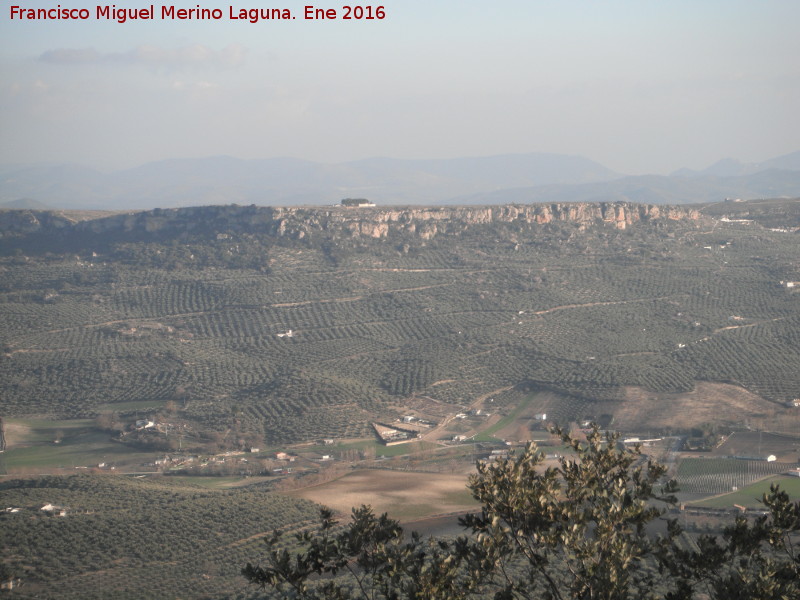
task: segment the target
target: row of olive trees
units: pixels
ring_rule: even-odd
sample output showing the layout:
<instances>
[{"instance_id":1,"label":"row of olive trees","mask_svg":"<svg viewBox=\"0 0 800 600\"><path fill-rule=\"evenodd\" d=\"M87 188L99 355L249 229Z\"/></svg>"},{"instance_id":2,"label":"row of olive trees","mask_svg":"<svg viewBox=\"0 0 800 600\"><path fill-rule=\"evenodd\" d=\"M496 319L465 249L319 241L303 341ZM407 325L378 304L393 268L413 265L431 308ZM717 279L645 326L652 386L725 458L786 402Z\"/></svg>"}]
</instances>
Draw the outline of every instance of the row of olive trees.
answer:
<instances>
[{"instance_id":1,"label":"row of olive trees","mask_svg":"<svg viewBox=\"0 0 800 600\"><path fill-rule=\"evenodd\" d=\"M351 523L339 527L329 511L323 511L319 530L297 535L302 551L294 553L280 547L278 534L268 540L269 550L265 565L248 564L242 571L247 580L271 591L274 597L314 600L378 599L455 600L470 598L567 600L618 600L656 598L682 600L704 597L716 600L790 599L800 597L800 553L795 545L800 526L800 502L791 503L787 494L775 488L763 500L770 514L751 522L741 517L720 536L701 536L697 550L686 550L676 543L681 532L676 521L665 518L668 507L675 503L673 481L660 486L666 468L633 451L616 447L617 436L603 437L596 428L584 443L559 430L562 440L573 447L574 455L561 458L557 467L542 468L543 454L533 445L520 455L491 465L480 465L469 483L474 496L482 505L481 512L461 519L470 534L451 541L406 537L398 523L385 515L377 516L367 507L354 509ZM662 533L654 536L645 530L663 519Z\"/></svg>"}]
</instances>

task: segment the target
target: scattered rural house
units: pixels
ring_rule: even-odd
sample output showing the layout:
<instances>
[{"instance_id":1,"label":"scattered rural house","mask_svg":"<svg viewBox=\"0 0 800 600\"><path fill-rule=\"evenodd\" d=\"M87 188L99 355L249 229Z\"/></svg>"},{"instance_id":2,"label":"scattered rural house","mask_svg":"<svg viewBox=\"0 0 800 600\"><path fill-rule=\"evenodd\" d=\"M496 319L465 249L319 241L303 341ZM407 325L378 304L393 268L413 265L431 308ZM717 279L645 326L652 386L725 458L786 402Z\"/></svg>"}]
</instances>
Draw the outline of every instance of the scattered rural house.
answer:
<instances>
[{"instance_id":1,"label":"scattered rural house","mask_svg":"<svg viewBox=\"0 0 800 600\"><path fill-rule=\"evenodd\" d=\"M67 515L67 508L49 503L40 508L40 511L47 513L49 513L53 516L58 516L62 517Z\"/></svg>"},{"instance_id":2,"label":"scattered rural house","mask_svg":"<svg viewBox=\"0 0 800 600\"><path fill-rule=\"evenodd\" d=\"M392 427L378 423L373 423L373 427L378 437L382 443L388 446L412 441L417 438L418 434L416 431L407 430L401 429L403 428Z\"/></svg>"},{"instance_id":3,"label":"scattered rural house","mask_svg":"<svg viewBox=\"0 0 800 600\"><path fill-rule=\"evenodd\" d=\"M16 507L7 507L4 511L4 512L13 514L14 513L19 513L21 509Z\"/></svg>"},{"instance_id":4,"label":"scattered rural house","mask_svg":"<svg viewBox=\"0 0 800 600\"><path fill-rule=\"evenodd\" d=\"M797 286L800 286L800 282L794 281L781 281L780 284L785 287L788 288L793 288Z\"/></svg>"},{"instance_id":5,"label":"scattered rural house","mask_svg":"<svg viewBox=\"0 0 800 600\"><path fill-rule=\"evenodd\" d=\"M290 338L294 338L294 333L290 328L287 332L283 333L279 333L278 332L277 337L282 338L286 337Z\"/></svg>"},{"instance_id":6,"label":"scattered rural house","mask_svg":"<svg viewBox=\"0 0 800 600\"><path fill-rule=\"evenodd\" d=\"M624 445L640 445L644 447L650 447L654 443L658 442L662 440L662 438L641 439L638 437L632 437L630 438L626 438L622 441Z\"/></svg>"},{"instance_id":7,"label":"scattered rural house","mask_svg":"<svg viewBox=\"0 0 800 600\"><path fill-rule=\"evenodd\" d=\"M260 448L256 447L251 447L246 450L251 453L256 453L260 452Z\"/></svg>"},{"instance_id":8,"label":"scattered rural house","mask_svg":"<svg viewBox=\"0 0 800 600\"><path fill-rule=\"evenodd\" d=\"M465 441L466 440L466 436L462 435L454 435L452 439L452 441L457 442Z\"/></svg>"},{"instance_id":9,"label":"scattered rural house","mask_svg":"<svg viewBox=\"0 0 800 600\"><path fill-rule=\"evenodd\" d=\"M324 445L328 446L330 445L334 445L334 443L335 443L333 439L323 439L322 441Z\"/></svg>"},{"instance_id":10,"label":"scattered rural house","mask_svg":"<svg viewBox=\"0 0 800 600\"><path fill-rule=\"evenodd\" d=\"M546 421L547 419L547 413L538 413L534 415L534 419L538 421Z\"/></svg>"},{"instance_id":11,"label":"scattered rural house","mask_svg":"<svg viewBox=\"0 0 800 600\"><path fill-rule=\"evenodd\" d=\"M405 423L410 423L416 420L417 419L413 416L403 416L402 418L402 422Z\"/></svg>"},{"instance_id":12,"label":"scattered rural house","mask_svg":"<svg viewBox=\"0 0 800 600\"><path fill-rule=\"evenodd\" d=\"M329 461L333 460L333 457L330 455L322 455L321 459L319 460L324 461Z\"/></svg>"},{"instance_id":13,"label":"scattered rural house","mask_svg":"<svg viewBox=\"0 0 800 600\"><path fill-rule=\"evenodd\" d=\"M277 460L289 460L290 456L288 453L284 452L277 452L275 456Z\"/></svg>"},{"instance_id":14,"label":"scattered rural house","mask_svg":"<svg viewBox=\"0 0 800 600\"><path fill-rule=\"evenodd\" d=\"M139 430L151 428L155 427L154 421L146 419L140 419L135 422L135 429Z\"/></svg>"}]
</instances>

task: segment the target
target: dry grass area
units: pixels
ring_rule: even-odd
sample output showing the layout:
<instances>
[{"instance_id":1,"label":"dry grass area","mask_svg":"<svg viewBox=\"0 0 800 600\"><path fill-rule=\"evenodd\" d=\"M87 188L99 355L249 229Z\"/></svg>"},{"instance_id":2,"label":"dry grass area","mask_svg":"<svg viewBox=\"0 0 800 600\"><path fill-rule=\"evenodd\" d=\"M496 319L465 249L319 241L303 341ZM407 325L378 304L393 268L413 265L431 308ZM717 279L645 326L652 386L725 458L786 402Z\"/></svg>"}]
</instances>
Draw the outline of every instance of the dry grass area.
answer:
<instances>
[{"instance_id":1,"label":"dry grass area","mask_svg":"<svg viewBox=\"0 0 800 600\"><path fill-rule=\"evenodd\" d=\"M735 432L726 438L724 442L710 453L714 456L736 456L763 457L770 455L775 455L778 462L796 463L800 454L800 436L792 436L756 431L749 431L745 432Z\"/></svg>"},{"instance_id":2,"label":"dry grass area","mask_svg":"<svg viewBox=\"0 0 800 600\"><path fill-rule=\"evenodd\" d=\"M291 492L292 496L304 498L327 506L341 513L349 514L352 507L364 504L370 505L376 513L388 512L391 517L401 520L417 519L432 515L466 510L478 506L466 488L467 474L436 474L366 469L353 472L328 483Z\"/></svg>"},{"instance_id":3,"label":"dry grass area","mask_svg":"<svg viewBox=\"0 0 800 600\"><path fill-rule=\"evenodd\" d=\"M5 421L4 424L4 428L7 448L18 445L28 440L32 429L27 425Z\"/></svg>"},{"instance_id":4,"label":"dry grass area","mask_svg":"<svg viewBox=\"0 0 800 600\"><path fill-rule=\"evenodd\" d=\"M624 389L624 400L620 402L598 404L596 410L600 413L610 413L614 415L613 428L624 431L639 431L644 429L668 427L679 428L689 428L704 423L715 423L720 424L741 423L749 419L763 419L785 410L759 396L734 385L704 382L698 382L692 392L677 394L660 394L636 387L628 387Z\"/></svg>"}]
</instances>

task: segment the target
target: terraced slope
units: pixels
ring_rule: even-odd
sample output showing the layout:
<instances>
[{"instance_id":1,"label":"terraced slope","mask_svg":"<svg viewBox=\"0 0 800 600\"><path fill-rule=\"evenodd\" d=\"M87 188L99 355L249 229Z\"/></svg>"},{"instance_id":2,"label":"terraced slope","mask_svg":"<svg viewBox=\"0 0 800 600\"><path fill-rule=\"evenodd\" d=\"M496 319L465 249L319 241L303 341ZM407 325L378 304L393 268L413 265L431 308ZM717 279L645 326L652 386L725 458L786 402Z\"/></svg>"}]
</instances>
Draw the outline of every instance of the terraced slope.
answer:
<instances>
[{"instance_id":1,"label":"terraced slope","mask_svg":"<svg viewBox=\"0 0 800 600\"><path fill-rule=\"evenodd\" d=\"M392 418L402 411L406 397L425 396L460 406L510 385L549 389L577 400L564 419L585 415L587 402L623 399L623 385L664 393L690 391L699 380L732 383L781 406L800 390L800 287L789 288L779 282L800 280L800 247L796 233L700 216L697 210L547 205L516 208L386 211L359 218L341 209L298 209L261 213L260 209L229 207L163 211L75 224L7 226L0 258L0 335L4 353L0 362L0 415L50 414L59 417L93 417L101 411L148 401L174 402L183 416L210 430L256 435L271 443L369 435L371 420Z\"/></svg>"}]
</instances>

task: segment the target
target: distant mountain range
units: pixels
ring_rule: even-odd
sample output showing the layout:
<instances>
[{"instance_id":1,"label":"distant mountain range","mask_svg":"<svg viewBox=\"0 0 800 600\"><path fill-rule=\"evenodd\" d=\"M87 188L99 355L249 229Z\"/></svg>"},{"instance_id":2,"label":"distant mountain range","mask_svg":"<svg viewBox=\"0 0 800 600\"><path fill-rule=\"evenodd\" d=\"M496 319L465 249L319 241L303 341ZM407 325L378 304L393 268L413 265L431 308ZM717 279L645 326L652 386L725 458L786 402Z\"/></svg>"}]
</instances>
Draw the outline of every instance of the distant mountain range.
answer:
<instances>
[{"instance_id":1,"label":"distant mountain range","mask_svg":"<svg viewBox=\"0 0 800 600\"><path fill-rule=\"evenodd\" d=\"M625 176L583 157L539 153L451 159L417 160L378 158L335 164L327 164L288 158L246 160L225 156L196 159L173 159L148 163L136 168L107 173L76 165L0 167L0 208L39 208L124 210L235 203L278 206L337 204L344 197L364 197L383 205L428 204L479 204L593 201L619 201L680 204L712 201L730 197L745 199L800 195L800 151L756 164L745 164L733 159L722 160L702 171L683 169L666 176Z\"/></svg>"}]
</instances>

